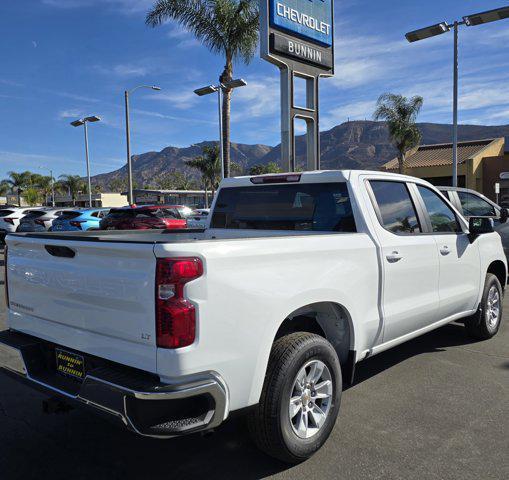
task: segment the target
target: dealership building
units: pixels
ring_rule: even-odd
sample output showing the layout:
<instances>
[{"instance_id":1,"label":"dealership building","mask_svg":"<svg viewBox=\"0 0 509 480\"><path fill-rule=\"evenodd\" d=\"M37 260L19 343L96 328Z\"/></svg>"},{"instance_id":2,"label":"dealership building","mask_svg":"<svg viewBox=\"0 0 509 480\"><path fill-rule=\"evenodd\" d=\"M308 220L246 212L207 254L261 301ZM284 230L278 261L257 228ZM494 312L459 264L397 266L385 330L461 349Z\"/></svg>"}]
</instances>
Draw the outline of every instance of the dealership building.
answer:
<instances>
[{"instance_id":1,"label":"dealership building","mask_svg":"<svg viewBox=\"0 0 509 480\"><path fill-rule=\"evenodd\" d=\"M212 200L211 192L206 193L204 190L170 190L148 189L133 189L133 195L134 203L138 205L160 204L171 205L184 205L195 208L203 208L207 204L205 196L207 194L209 205ZM127 196L127 192L122 194Z\"/></svg>"},{"instance_id":2,"label":"dealership building","mask_svg":"<svg viewBox=\"0 0 509 480\"><path fill-rule=\"evenodd\" d=\"M458 186L472 189L482 193L489 198L496 201L495 184L500 183L501 203L505 196L509 202L509 144L507 152L505 138L498 138L458 142ZM452 162L453 154L452 143L446 144L422 145L410 151L405 162L405 174L422 178L437 186L452 186ZM387 171L394 172L398 171L398 159L395 158L381 167Z\"/></svg>"}]
</instances>

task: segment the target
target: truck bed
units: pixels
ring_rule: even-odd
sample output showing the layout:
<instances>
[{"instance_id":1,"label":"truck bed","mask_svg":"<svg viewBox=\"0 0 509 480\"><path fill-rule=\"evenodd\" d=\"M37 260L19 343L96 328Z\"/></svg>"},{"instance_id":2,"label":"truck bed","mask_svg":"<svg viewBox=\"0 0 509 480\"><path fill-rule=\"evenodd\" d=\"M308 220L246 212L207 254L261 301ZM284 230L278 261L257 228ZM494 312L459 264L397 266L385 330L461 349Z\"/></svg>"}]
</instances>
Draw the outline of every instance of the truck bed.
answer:
<instances>
[{"instance_id":1,"label":"truck bed","mask_svg":"<svg viewBox=\"0 0 509 480\"><path fill-rule=\"evenodd\" d=\"M55 240L97 242L134 243L154 244L187 243L202 241L250 239L273 237L289 237L315 235L340 235L341 231L336 233L315 231L273 230L243 230L221 229L197 229L177 230L164 230L100 231L70 232L20 233L12 234L12 238L18 237L42 239L50 241Z\"/></svg>"}]
</instances>

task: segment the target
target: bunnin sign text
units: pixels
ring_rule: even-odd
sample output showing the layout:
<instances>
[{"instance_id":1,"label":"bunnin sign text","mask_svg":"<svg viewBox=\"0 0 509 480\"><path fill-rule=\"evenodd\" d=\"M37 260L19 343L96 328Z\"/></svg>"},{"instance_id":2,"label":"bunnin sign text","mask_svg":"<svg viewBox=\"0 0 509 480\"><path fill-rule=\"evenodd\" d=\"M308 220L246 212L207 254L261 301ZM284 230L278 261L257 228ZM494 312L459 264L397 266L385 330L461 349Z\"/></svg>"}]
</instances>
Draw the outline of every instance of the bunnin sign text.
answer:
<instances>
[{"instance_id":1,"label":"bunnin sign text","mask_svg":"<svg viewBox=\"0 0 509 480\"><path fill-rule=\"evenodd\" d=\"M330 69L333 65L333 60L332 51L329 49L317 48L311 44L302 42L297 39L292 39L276 33L272 33L270 38L272 52L292 57L302 62L314 64L325 69Z\"/></svg>"},{"instance_id":2,"label":"bunnin sign text","mask_svg":"<svg viewBox=\"0 0 509 480\"><path fill-rule=\"evenodd\" d=\"M332 0L269 0L269 11L270 25L272 27L317 43L326 47L332 46L333 42L333 33Z\"/></svg>"}]
</instances>

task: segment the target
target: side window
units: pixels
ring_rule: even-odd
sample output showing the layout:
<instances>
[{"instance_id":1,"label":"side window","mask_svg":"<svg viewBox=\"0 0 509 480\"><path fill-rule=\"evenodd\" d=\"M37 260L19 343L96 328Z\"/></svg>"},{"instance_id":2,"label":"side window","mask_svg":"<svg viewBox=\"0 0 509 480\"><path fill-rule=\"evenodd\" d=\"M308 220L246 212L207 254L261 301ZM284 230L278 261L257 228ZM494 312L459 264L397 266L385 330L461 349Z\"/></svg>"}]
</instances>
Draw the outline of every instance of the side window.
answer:
<instances>
[{"instance_id":1,"label":"side window","mask_svg":"<svg viewBox=\"0 0 509 480\"><path fill-rule=\"evenodd\" d=\"M423 200L429 215L433 231L434 232L461 232L461 228L454 212L435 192L428 188L423 186L417 185L418 190Z\"/></svg>"},{"instance_id":2,"label":"side window","mask_svg":"<svg viewBox=\"0 0 509 480\"><path fill-rule=\"evenodd\" d=\"M97 219L98 215L98 212L95 212L91 213L92 218L93 217L96 217Z\"/></svg>"},{"instance_id":3,"label":"side window","mask_svg":"<svg viewBox=\"0 0 509 480\"><path fill-rule=\"evenodd\" d=\"M458 191L457 193L459 197L463 210L464 215L469 217L472 216L486 216L495 217L496 213L494 207L486 201L480 197L474 194L466 192Z\"/></svg>"},{"instance_id":4,"label":"side window","mask_svg":"<svg viewBox=\"0 0 509 480\"><path fill-rule=\"evenodd\" d=\"M417 216L415 208L405 183L389 181L371 181L370 184L376 200L380 213L382 225L388 230L394 233L407 234L413 234L422 232Z\"/></svg>"}]
</instances>

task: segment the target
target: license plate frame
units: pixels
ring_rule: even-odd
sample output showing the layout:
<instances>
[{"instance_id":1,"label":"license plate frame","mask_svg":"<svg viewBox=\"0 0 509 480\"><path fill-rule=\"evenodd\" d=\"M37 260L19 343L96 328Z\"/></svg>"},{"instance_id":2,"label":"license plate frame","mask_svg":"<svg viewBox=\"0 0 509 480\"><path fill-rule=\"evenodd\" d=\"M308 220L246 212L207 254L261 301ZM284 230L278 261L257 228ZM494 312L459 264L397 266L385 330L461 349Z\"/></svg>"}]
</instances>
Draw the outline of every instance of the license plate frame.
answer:
<instances>
[{"instance_id":1,"label":"license plate frame","mask_svg":"<svg viewBox=\"0 0 509 480\"><path fill-rule=\"evenodd\" d=\"M55 352L56 370L58 374L82 382L85 377L85 356L59 348L55 348Z\"/></svg>"}]
</instances>

